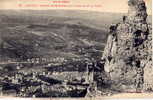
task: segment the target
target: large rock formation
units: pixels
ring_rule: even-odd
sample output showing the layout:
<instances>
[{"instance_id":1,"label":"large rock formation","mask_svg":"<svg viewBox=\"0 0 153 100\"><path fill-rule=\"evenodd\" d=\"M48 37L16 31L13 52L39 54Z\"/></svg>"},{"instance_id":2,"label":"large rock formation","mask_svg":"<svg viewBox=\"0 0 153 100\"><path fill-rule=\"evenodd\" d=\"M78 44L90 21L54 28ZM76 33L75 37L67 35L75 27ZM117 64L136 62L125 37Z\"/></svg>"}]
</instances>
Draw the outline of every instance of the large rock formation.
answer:
<instances>
[{"instance_id":1,"label":"large rock formation","mask_svg":"<svg viewBox=\"0 0 153 100\"><path fill-rule=\"evenodd\" d=\"M108 41L105 48L102 59L106 61L104 67L106 72L109 73L111 80L113 84L112 85L113 88L125 91L140 91L149 89L153 88L153 78L152 80L153 75L152 56L152 32L151 25L148 24L146 20L147 18L146 6L144 1L142 0L130 0L128 1L129 9L127 16L123 16L123 21L117 24L110 27L110 33L108 37Z\"/></svg>"}]
</instances>

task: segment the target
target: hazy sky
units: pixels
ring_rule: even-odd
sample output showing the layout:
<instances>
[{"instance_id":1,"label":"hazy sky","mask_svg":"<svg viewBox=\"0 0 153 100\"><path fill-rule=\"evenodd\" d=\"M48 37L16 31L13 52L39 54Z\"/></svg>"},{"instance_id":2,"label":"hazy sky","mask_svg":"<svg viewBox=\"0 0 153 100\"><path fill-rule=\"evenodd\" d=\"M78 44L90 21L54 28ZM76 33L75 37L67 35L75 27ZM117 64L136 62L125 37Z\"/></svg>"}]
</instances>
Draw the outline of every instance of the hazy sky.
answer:
<instances>
[{"instance_id":1,"label":"hazy sky","mask_svg":"<svg viewBox=\"0 0 153 100\"><path fill-rule=\"evenodd\" d=\"M101 5L101 7L92 7L94 8L88 7L64 7L64 9L71 9L88 10L96 11L107 12L117 12L117 13L119 12L126 13L128 9L128 5L127 4L128 0L0 0L0 9L63 9L63 7L41 7L37 5L53 5L51 4L56 5L51 2L56 1L69 1L69 3L64 4L67 5L91 5L89 6L94 5ZM148 9L147 10L149 14L151 14L152 8L152 0L145 0L146 4ZM37 6L38 7L28 7L25 5L30 5L28 4L33 4ZM23 4L22 7L19 7L19 4ZM62 2L61 5L63 5Z\"/></svg>"}]
</instances>

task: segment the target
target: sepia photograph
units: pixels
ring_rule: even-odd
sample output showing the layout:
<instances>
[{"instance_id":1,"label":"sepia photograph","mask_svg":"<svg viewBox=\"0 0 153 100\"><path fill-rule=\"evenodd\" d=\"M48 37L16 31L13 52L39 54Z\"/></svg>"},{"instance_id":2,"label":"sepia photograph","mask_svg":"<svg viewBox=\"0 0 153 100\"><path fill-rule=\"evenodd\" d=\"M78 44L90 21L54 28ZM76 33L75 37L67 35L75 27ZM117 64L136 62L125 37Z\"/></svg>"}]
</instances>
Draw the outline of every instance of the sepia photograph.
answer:
<instances>
[{"instance_id":1,"label":"sepia photograph","mask_svg":"<svg viewBox=\"0 0 153 100\"><path fill-rule=\"evenodd\" d=\"M151 0L101 0L103 1L96 0L98 3L93 4L92 0L85 0L87 5L81 4L81 1L74 0L78 4L76 5L70 0L53 0L52 2L54 5L50 5L34 3L43 0L34 0L29 4L30 0L26 2L26 0L2 0L0 3L1 7L0 8L0 99L5 97L18 98L85 98L108 97L120 97L132 94L132 96L137 94L141 96L146 95L148 97L153 96L153 82L152 39L152 7ZM55 8L54 8L55 4L59 4ZM76 10L72 8L76 6ZM59 7L66 7L65 9ZM102 5L99 4L101 1Z\"/></svg>"}]
</instances>

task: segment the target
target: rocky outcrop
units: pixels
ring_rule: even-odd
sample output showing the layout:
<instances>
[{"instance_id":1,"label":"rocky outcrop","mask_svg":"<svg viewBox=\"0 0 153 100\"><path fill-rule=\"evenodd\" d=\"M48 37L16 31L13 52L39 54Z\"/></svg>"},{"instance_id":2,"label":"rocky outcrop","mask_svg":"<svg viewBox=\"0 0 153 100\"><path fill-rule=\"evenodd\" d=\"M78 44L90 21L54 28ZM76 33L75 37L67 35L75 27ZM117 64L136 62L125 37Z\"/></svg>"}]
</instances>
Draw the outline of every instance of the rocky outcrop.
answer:
<instances>
[{"instance_id":1,"label":"rocky outcrop","mask_svg":"<svg viewBox=\"0 0 153 100\"><path fill-rule=\"evenodd\" d=\"M140 91L152 88L153 89L153 79L152 80L153 75L152 57L152 32L151 25L150 25L146 22L147 16L146 8L145 3L143 0L129 0L128 3L129 8L127 16L123 16L123 21L117 24L113 25L111 25L110 29L110 33L108 37L108 39L103 55L102 59L106 61L104 67L106 72L110 74L110 78L113 83L112 87L114 87L117 89L125 91ZM152 84L150 85L147 84Z\"/></svg>"}]
</instances>

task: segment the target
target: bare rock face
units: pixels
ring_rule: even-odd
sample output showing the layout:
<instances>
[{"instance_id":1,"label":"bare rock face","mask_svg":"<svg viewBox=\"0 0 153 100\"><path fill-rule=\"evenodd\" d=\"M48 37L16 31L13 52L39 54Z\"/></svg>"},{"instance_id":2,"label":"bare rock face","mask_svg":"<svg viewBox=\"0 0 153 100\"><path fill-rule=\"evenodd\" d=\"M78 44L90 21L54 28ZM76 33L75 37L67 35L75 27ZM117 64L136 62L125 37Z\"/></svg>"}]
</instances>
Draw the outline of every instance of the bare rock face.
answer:
<instances>
[{"instance_id":1,"label":"bare rock face","mask_svg":"<svg viewBox=\"0 0 153 100\"><path fill-rule=\"evenodd\" d=\"M126 91L128 90L137 91L146 90L146 88L148 88L146 84L152 84L153 86L153 78L152 80L153 75L152 57L152 32L151 25L149 25L146 21L147 15L145 3L143 0L129 0L128 3L129 7L128 16L123 16L123 21L117 24L110 27L110 33L108 37L108 41L105 48L102 59L105 60L105 65L104 67L106 72L110 74L110 77L113 83L117 88L118 89ZM151 87L151 85L148 86Z\"/></svg>"},{"instance_id":2,"label":"bare rock face","mask_svg":"<svg viewBox=\"0 0 153 100\"><path fill-rule=\"evenodd\" d=\"M147 15L145 2L142 0L129 0L128 3L129 8L128 15L128 22L132 22L130 23L137 22L144 22L145 24L147 16Z\"/></svg>"}]
</instances>

